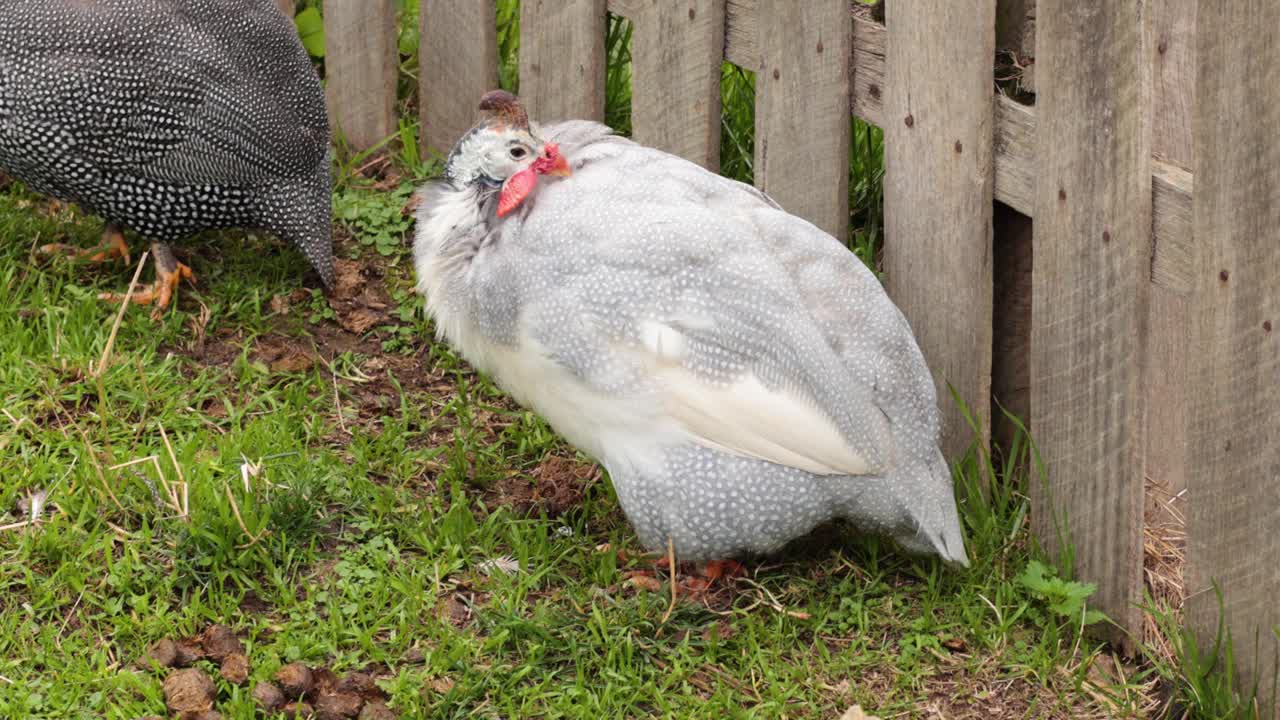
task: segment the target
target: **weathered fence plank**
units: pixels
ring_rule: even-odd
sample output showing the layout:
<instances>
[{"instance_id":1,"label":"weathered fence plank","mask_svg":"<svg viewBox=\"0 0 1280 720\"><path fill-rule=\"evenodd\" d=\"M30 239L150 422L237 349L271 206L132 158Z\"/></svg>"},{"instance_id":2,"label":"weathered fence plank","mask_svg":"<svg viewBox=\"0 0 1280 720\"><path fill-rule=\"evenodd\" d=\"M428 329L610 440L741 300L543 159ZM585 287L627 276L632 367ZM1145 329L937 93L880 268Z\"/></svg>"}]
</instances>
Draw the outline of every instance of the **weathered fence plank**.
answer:
<instances>
[{"instance_id":1,"label":"weathered fence plank","mask_svg":"<svg viewBox=\"0 0 1280 720\"><path fill-rule=\"evenodd\" d=\"M887 33L883 26L865 17L855 16L854 23L852 89L851 107L853 114L872 124L881 125L886 81L885 76Z\"/></svg>"},{"instance_id":2,"label":"weathered fence plank","mask_svg":"<svg viewBox=\"0 0 1280 720\"><path fill-rule=\"evenodd\" d=\"M851 131L849 74L852 27L847 0L812 0L804 3L761 3L756 18L761 61L757 68L757 94L754 173L756 185L787 209L843 241L848 229L849 144Z\"/></svg>"},{"instance_id":3,"label":"weathered fence plank","mask_svg":"<svg viewBox=\"0 0 1280 720\"><path fill-rule=\"evenodd\" d=\"M725 11L724 0L689 0L680 4L662 0L645 0L630 17L634 25L632 56L633 67L632 122L633 137L637 141L686 158L712 170L718 170L721 126L720 73L724 45Z\"/></svg>"},{"instance_id":4,"label":"weathered fence plank","mask_svg":"<svg viewBox=\"0 0 1280 720\"><path fill-rule=\"evenodd\" d=\"M571 119L603 120L605 97L605 48L607 15L605 0L525 0L521 4L520 95L531 117L543 122Z\"/></svg>"},{"instance_id":5,"label":"weathered fence plank","mask_svg":"<svg viewBox=\"0 0 1280 720\"><path fill-rule=\"evenodd\" d=\"M282 14L283 14L287 17L292 18L295 13L295 0L276 0L276 3Z\"/></svg>"},{"instance_id":6,"label":"weathered fence plank","mask_svg":"<svg viewBox=\"0 0 1280 720\"><path fill-rule=\"evenodd\" d=\"M397 130L395 105L398 56L394 0L329 0L325 3L327 100L331 119L335 127L354 149L368 149Z\"/></svg>"},{"instance_id":7,"label":"weathered fence plank","mask_svg":"<svg viewBox=\"0 0 1280 720\"><path fill-rule=\"evenodd\" d=\"M759 66L761 59L756 19L758 0L726 0L725 60L743 68L754 70Z\"/></svg>"},{"instance_id":8,"label":"weathered fence plank","mask_svg":"<svg viewBox=\"0 0 1280 720\"><path fill-rule=\"evenodd\" d=\"M995 198L1019 212L1029 216L1033 213L1034 194L1038 167L1035 159L1036 147L1036 117L1034 108L1022 105L1003 95L996 95L994 103L994 136Z\"/></svg>"},{"instance_id":9,"label":"weathered fence plank","mask_svg":"<svg viewBox=\"0 0 1280 720\"><path fill-rule=\"evenodd\" d=\"M1201 0L1196 21L1197 84L1194 147L1194 226L1197 251L1192 327L1197 339L1191 349L1195 387L1190 432L1188 520L1187 615L1199 632L1202 648L1211 647L1221 610L1232 635L1239 675L1236 687L1245 688L1258 679L1263 701L1275 696L1275 657L1280 645L1272 629L1280 624L1280 569L1280 390L1280 195L1280 93L1280 47L1274 32L1280 25L1280 3L1268 0L1222 4ZM1222 588L1224 605L1220 607L1211 585L1215 580Z\"/></svg>"},{"instance_id":10,"label":"weathered fence plank","mask_svg":"<svg viewBox=\"0 0 1280 720\"><path fill-rule=\"evenodd\" d=\"M1191 240L1190 224L1191 204L1191 175L1173 164L1157 161L1152 164L1154 254L1151 272L1154 282L1180 295L1189 292ZM1026 215L1032 215L1033 196L1039 171L1036 159L1036 110L997 93L994 97L994 134L995 199ZM884 110L887 34L884 26L863 15L854 15L850 107L853 115L880 127L885 127ZM758 35L757 0L726 0L725 60L751 70L761 67L761 53ZM637 5L646 0L608 0L609 11L630 17L637 12ZM1034 28L1034 5L1028 1L1028 25L1023 29ZM1024 46L1034 39L1024 35Z\"/></svg>"},{"instance_id":11,"label":"weathered fence plank","mask_svg":"<svg viewBox=\"0 0 1280 720\"><path fill-rule=\"evenodd\" d=\"M1152 187L1154 207L1153 227L1155 247L1152 274L1156 283L1182 294L1189 291L1191 240L1190 224L1191 204L1191 179L1189 173L1169 163L1157 161L1152 164ZM995 94L994 134L995 199L1026 215L1033 214L1033 196L1040 170L1036 157L1036 108L1022 105L1007 96ZM867 122L884 127L884 90L886 32L884 27L868 19L854 17L854 52L852 109L854 114ZM733 33L735 23L754 26L754 20L745 17L746 8L739 5L738 16L734 15L735 3L731 0L726 55L750 50L734 48L731 44L740 33Z\"/></svg>"},{"instance_id":12,"label":"weathered fence plank","mask_svg":"<svg viewBox=\"0 0 1280 720\"><path fill-rule=\"evenodd\" d=\"M1143 467L1144 454L1141 368L1148 303L1152 201L1150 134L1144 115L1149 112L1144 20L1137 3L1112 3L1084 6L1069 0L1040 0L1037 9L1037 146L1040 168L1034 204L1034 237L1031 430L1046 466L1047 480L1031 484L1033 524L1046 547L1056 555L1072 548L1078 575L1099 585L1095 603L1124 630L1137 631L1141 617L1135 605L1141 598ZM1131 647L1130 636L1117 633L1114 638Z\"/></svg>"},{"instance_id":13,"label":"weathered fence plank","mask_svg":"<svg viewBox=\"0 0 1280 720\"><path fill-rule=\"evenodd\" d=\"M1152 287L1149 323L1150 335L1144 379L1147 402L1147 475L1153 482L1148 507L1160 508L1186 488L1188 375L1190 333L1187 300L1183 293L1157 283ZM1153 29L1152 152L1180 169L1190 167L1195 83L1195 4L1184 0L1158 0L1149 7Z\"/></svg>"},{"instance_id":14,"label":"weathered fence plank","mask_svg":"<svg viewBox=\"0 0 1280 720\"><path fill-rule=\"evenodd\" d=\"M1157 158L1182 168L1190 169L1193 161L1193 124L1195 101L1196 60L1195 43L1196 3L1183 0L1155 0L1150 9L1153 26L1153 136L1153 153Z\"/></svg>"},{"instance_id":15,"label":"weathered fence plank","mask_svg":"<svg viewBox=\"0 0 1280 720\"><path fill-rule=\"evenodd\" d=\"M1153 202L1153 255L1151 272L1153 283L1180 295L1188 295L1191 290L1194 248L1191 225L1193 179L1191 173L1179 167L1158 161L1153 162L1152 192Z\"/></svg>"},{"instance_id":16,"label":"weathered fence plank","mask_svg":"<svg viewBox=\"0 0 1280 720\"><path fill-rule=\"evenodd\" d=\"M460 136L477 120L476 104L483 93L497 87L498 80L495 0L422 0L420 11L420 117L423 137L422 148L423 153L435 152L446 155Z\"/></svg>"},{"instance_id":17,"label":"weathered fence plank","mask_svg":"<svg viewBox=\"0 0 1280 720\"><path fill-rule=\"evenodd\" d=\"M995 0L954 0L940 5L894 1L886 6L888 41L885 143L885 271L888 292L907 318L934 374L943 418L943 452L951 460L960 458L976 437L947 389L949 383L979 422L977 441L985 448L989 440L992 334L993 110L990 67L995 50Z\"/></svg>"}]
</instances>

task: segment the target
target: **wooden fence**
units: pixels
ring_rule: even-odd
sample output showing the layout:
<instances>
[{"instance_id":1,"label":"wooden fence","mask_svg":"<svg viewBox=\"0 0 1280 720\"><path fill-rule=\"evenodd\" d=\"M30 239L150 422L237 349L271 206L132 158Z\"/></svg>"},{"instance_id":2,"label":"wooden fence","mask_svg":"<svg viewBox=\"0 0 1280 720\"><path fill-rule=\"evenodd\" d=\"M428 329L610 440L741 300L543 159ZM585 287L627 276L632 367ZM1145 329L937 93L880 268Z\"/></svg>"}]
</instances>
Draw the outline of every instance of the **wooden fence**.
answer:
<instances>
[{"instance_id":1,"label":"wooden fence","mask_svg":"<svg viewBox=\"0 0 1280 720\"><path fill-rule=\"evenodd\" d=\"M1032 524L1051 550L1060 550L1052 518L1066 519L1080 577L1098 583L1097 603L1119 626L1114 638L1130 648L1142 622L1144 485L1187 496L1186 612L1207 640L1220 611L1211 583L1220 583L1244 676L1271 679L1280 609L1280 326L1280 190L1280 0L1243 0L1237 3L1187 0L1081 3L1063 0L950 0L944 3L888 2L885 25L843 0L524 0L521 10L520 92L535 119L603 118L606 12L633 21L633 124L635 138L717 169L720 139L719 70L722 59L757 73L755 182L784 206L841 238L847 233L850 113L885 129L885 267L889 292L908 316L940 385L950 382L975 413L991 418L993 385L999 402L1027 418L1047 469L1047 484L1032 483ZM474 119L476 99L498 83L494 0L421 0L420 104L424 146L445 152ZM395 131L393 0L326 0L328 85L334 121L356 146L367 146ZM1035 105L1024 105L994 90L992 61L998 47L1034 57ZM954 456L974 439L943 391L947 451Z\"/></svg>"}]
</instances>

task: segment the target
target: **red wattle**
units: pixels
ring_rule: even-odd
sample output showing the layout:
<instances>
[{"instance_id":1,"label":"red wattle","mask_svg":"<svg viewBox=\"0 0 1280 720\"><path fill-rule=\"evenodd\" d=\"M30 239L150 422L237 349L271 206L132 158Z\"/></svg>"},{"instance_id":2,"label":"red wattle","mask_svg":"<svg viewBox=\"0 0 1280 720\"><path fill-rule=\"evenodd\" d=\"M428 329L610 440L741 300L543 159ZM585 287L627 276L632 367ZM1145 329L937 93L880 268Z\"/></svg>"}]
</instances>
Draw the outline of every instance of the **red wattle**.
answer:
<instances>
[{"instance_id":1,"label":"red wattle","mask_svg":"<svg viewBox=\"0 0 1280 720\"><path fill-rule=\"evenodd\" d=\"M536 183L536 174L532 168L527 168L507 178L500 192L497 214L501 217L513 210L526 198L533 189Z\"/></svg>"}]
</instances>

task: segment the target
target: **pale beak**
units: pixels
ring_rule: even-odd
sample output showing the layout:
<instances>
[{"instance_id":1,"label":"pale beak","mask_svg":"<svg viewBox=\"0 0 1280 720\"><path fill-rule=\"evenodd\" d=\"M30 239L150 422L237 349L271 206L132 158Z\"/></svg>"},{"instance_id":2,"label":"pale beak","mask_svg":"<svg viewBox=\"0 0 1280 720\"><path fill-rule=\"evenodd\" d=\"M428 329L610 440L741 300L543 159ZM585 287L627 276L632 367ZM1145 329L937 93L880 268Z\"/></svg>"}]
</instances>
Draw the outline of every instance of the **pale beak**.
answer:
<instances>
[{"instance_id":1,"label":"pale beak","mask_svg":"<svg viewBox=\"0 0 1280 720\"><path fill-rule=\"evenodd\" d=\"M570 177L573 172L568 165L568 160L564 159L564 156L557 152L556 157L552 161L549 168L547 168L547 174L564 178Z\"/></svg>"},{"instance_id":2,"label":"pale beak","mask_svg":"<svg viewBox=\"0 0 1280 720\"><path fill-rule=\"evenodd\" d=\"M539 159L536 168L541 174L564 177L571 176L571 170L566 159L559 151L558 144L554 143L547 143L543 150L543 157Z\"/></svg>"}]
</instances>

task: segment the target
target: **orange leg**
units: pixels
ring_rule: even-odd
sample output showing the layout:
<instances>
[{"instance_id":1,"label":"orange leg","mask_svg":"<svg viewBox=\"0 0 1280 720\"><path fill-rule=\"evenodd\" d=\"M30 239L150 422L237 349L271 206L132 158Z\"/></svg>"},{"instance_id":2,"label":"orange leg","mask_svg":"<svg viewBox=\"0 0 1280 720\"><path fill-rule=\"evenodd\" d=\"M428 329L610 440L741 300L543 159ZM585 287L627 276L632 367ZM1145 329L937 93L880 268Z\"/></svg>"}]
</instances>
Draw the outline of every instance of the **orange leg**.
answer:
<instances>
[{"instance_id":1,"label":"orange leg","mask_svg":"<svg viewBox=\"0 0 1280 720\"><path fill-rule=\"evenodd\" d=\"M701 574L713 582L717 580L740 577L746 575L746 568L740 562L730 559L728 560L717 560L708 562L702 570Z\"/></svg>"},{"instance_id":2,"label":"orange leg","mask_svg":"<svg viewBox=\"0 0 1280 720\"><path fill-rule=\"evenodd\" d=\"M153 255L155 259L156 279L152 287L129 294L111 293L101 293L99 299L110 301L129 301L141 305L154 304L152 319L158 319L169 305L177 291L180 281L184 278L194 285L195 277L190 267L177 261L168 245L157 242L152 245Z\"/></svg>"},{"instance_id":3,"label":"orange leg","mask_svg":"<svg viewBox=\"0 0 1280 720\"><path fill-rule=\"evenodd\" d=\"M746 572L746 567L736 560L727 559L709 561L700 566L686 566L694 575L713 581L722 580L744 576ZM669 560L666 556L655 559L651 564L657 568L665 570L669 568Z\"/></svg>"},{"instance_id":4,"label":"orange leg","mask_svg":"<svg viewBox=\"0 0 1280 720\"><path fill-rule=\"evenodd\" d=\"M648 566L629 571L625 576L629 579L636 577L647 578L654 578L659 570L666 571L672 575L672 608L675 603L676 589L692 599L700 598L718 584L726 584L732 579L746 575L746 567L736 560L715 560L699 565L684 564L685 574L681 578L678 563L676 572L671 572L673 552L668 547L668 554L662 557L652 558L642 564ZM657 588L649 580L635 583L643 587Z\"/></svg>"},{"instance_id":5,"label":"orange leg","mask_svg":"<svg viewBox=\"0 0 1280 720\"><path fill-rule=\"evenodd\" d=\"M38 251L43 254L63 253L74 257L83 262L98 264L118 258L123 260L126 265L130 264L131 258L130 252L119 226L112 224L107 224L103 231L101 241L98 246L90 248L79 248L61 243L52 243L41 246Z\"/></svg>"}]
</instances>

